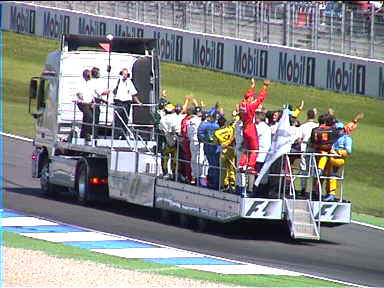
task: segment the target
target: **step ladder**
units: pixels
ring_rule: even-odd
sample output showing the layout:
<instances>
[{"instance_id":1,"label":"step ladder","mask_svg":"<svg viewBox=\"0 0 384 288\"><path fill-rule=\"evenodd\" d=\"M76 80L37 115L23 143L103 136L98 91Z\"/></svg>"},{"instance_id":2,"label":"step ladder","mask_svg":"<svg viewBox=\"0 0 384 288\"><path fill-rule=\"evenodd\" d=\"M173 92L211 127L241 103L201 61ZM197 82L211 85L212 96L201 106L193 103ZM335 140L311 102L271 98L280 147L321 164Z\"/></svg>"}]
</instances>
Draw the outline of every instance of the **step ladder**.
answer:
<instances>
[{"instance_id":1,"label":"step ladder","mask_svg":"<svg viewBox=\"0 0 384 288\"><path fill-rule=\"evenodd\" d=\"M285 199L286 215L287 220L290 227L291 237L295 239L303 239L320 240L320 226L318 221L317 223L314 219L313 211L309 200L305 200Z\"/></svg>"}]
</instances>

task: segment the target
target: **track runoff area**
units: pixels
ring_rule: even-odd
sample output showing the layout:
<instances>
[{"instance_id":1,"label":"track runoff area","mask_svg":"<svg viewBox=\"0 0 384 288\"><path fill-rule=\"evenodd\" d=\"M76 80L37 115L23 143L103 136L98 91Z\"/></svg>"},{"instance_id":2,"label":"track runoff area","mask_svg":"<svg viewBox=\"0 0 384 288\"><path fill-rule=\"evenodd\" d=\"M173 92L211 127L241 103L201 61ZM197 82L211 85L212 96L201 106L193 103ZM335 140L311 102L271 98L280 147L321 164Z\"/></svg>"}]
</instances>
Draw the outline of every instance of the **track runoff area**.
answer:
<instances>
[{"instance_id":1,"label":"track runoff area","mask_svg":"<svg viewBox=\"0 0 384 288\"><path fill-rule=\"evenodd\" d=\"M241 275L258 275L291 276L301 276L328 281L348 286L359 287L365 287L356 284L324 278L282 269L236 261L202 254L174 248L149 242L96 231L62 223L59 223L45 219L34 217L10 210L5 209L1 211L3 231L16 233L22 236L85 249L90 251L107 255L130 259L139 259L143 261L162 264L174 265L182 269L192 269L200 271L211 272L222 274Z\"/></svg>"},{"instance_id":2,"label":"track runoff area","mask_svg":"<svg viewBox=\"0 0 384 288\"><path fill-rule=\"evenodd\" d=\"M2 224L3 230L16 233L23 236L86 249L94 252L126 258L139 259L154 263L174 265L181 268L224 274L248 274L298 276L305 276L309 277L357 287L364 287L359 285L295 272L266 266L247 263L201 254L134 239L87 229L66 224L59 223L44 219L29 216L15 211L7 210L2 210ZM8 137L22 141L32 142L32 139L2 132L0 132L0 136ZM384 228L356 221L352 221L352 223L366 226L384 231Z\"/></svg>"}]
</instances>

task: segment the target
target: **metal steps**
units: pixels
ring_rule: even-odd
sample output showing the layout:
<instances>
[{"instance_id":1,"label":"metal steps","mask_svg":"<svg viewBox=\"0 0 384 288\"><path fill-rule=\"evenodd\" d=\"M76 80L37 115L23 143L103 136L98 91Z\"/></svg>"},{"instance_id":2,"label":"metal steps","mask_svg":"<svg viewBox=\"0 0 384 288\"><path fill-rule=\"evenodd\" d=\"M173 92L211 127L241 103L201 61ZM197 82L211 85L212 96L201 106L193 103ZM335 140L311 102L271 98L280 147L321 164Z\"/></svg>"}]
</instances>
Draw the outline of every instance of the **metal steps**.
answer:
<instances>
[{"instance_id":1,"label":"metal steps","mask_svg":"<svg viewBox=\"0 0 384 288\"><path fill-rule=\"evenodd\" d=\"M285 199L285 203L287 211L286 216L288 218L288 222L290 226L291 236L296 239L307 239L320 240L320 235L318 230L317 224L314 220L314 218L310 203L310 201L306 200L301 200Z\"/></svg>"}]
</instances>

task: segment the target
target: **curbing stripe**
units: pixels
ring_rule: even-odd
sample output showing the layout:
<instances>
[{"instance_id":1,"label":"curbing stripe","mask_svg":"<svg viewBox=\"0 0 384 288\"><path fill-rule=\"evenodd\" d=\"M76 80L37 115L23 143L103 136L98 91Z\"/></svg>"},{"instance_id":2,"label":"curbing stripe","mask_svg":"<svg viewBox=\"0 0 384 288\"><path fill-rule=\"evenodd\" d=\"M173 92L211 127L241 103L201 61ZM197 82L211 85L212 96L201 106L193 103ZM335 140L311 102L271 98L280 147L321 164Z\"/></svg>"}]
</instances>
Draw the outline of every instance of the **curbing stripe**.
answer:
<instances>
[{"instance_id":1,"label":"curbing stripe","mask_svg":"<svg viewBox=\"0 0 384 288\"><path fill-rule=\"evenodd\" d=\"M384 227L376 226L377 225L368 224L352 220L351 223L360 225L365 226L371 228L377 229L379 230L384 231Z\"/></svg>"},{"instance_id":2,"label":"curbing stripe","mask_svg":"<svg viewBox=\"0 0 384 288\"><path fill-rule=\"evenodd\" d=\"M184 260L189 260L191 264L181 264L171 269L179 269L184 268L223 274L243 274L274 275L278 276L282 275L291 276L301 276L328 281L354 287L367 287L360 285L331 279L287 270L254 264L231 260L219 257L206 255L198 253L183 250L136 239L119 236L108 233L100 232L90 229L81 228L75 225L70 225L62 223L58 224L59 225L71 226L80 229L90 231L88 232L51 233L52 234L62 234L62 237L57 237L55 242L60 242L63 244L69 243L73 244L76 242L63 242L63 234L71 234L72 241L73 239L74 233L81 236L80 241L86 242L83 237L93 236L97 239L108 239L107 242L122 240L128 240L145 243L155 246L155 248L132 248L131 251L135 250L150 251L161 250L167 248L168 252L179 253L175 255L182 258L181 253L187 253L188 258L184 258ZM128 256L122 256L122 251L129 252L130 249L115 249L88 249L90 251L113 255L113 250L117 252L116 256L121 257L126 257ZM140 260L162 263L167 260L167 258L163 259L138 258L138 254L134 259L142 259ZM203 258L205 260L211 260L212 265L203 265L208 263L207 262L202 265L193 263L193 258L196 260ZM39 239L41 237L33 237L34 234L43 234L45 239L49 233L19 233L23 236ZM40 221L45 221L50 222L40 217L34 217ZM170 258L170 254L166 254L167 257L174 261L179 259L177 258ZM15 213L19 215L21 214L13 211L7 210L8 214ZM132 254L129 254L128 258L132 258ZM112 253L104 253L108 250ZM217 265L221 259L221 264ZM13 218L18 218L21 216L17 216ZM169 268L164 268L165 270L169 270Z\"/></svg>"}]
</instances>

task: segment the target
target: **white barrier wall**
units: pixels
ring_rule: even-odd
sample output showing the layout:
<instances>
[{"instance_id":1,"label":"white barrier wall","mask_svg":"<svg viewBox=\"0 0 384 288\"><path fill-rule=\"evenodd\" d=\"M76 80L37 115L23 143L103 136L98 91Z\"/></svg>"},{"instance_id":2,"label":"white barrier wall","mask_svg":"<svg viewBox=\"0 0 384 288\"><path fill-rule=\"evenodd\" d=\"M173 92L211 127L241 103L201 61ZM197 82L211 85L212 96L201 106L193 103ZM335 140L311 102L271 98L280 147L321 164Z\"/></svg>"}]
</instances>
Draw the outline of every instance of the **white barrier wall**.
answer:
<instances>
[{"instance_id":1,"label":"white barrier wall","mask_svg":"<svg viewBox=\"0 0 384 288\"><path fill-rule=\"evenodd\" d=\"M2 29L52 39L59 39L62 33L102 36L109 34L120 37L130 37L159 38L161 60L200 67L260 79L267 79L292 84L311 86L329 90L384 98L384 61L366 59L331 53L292 48L276 45L261 44L252 41L240 40L228 37L191 32L109 17L105 17L59 9L43 7L19 2L1 2L0 7L0 20Z\"/></svg>"}]
</instances>

